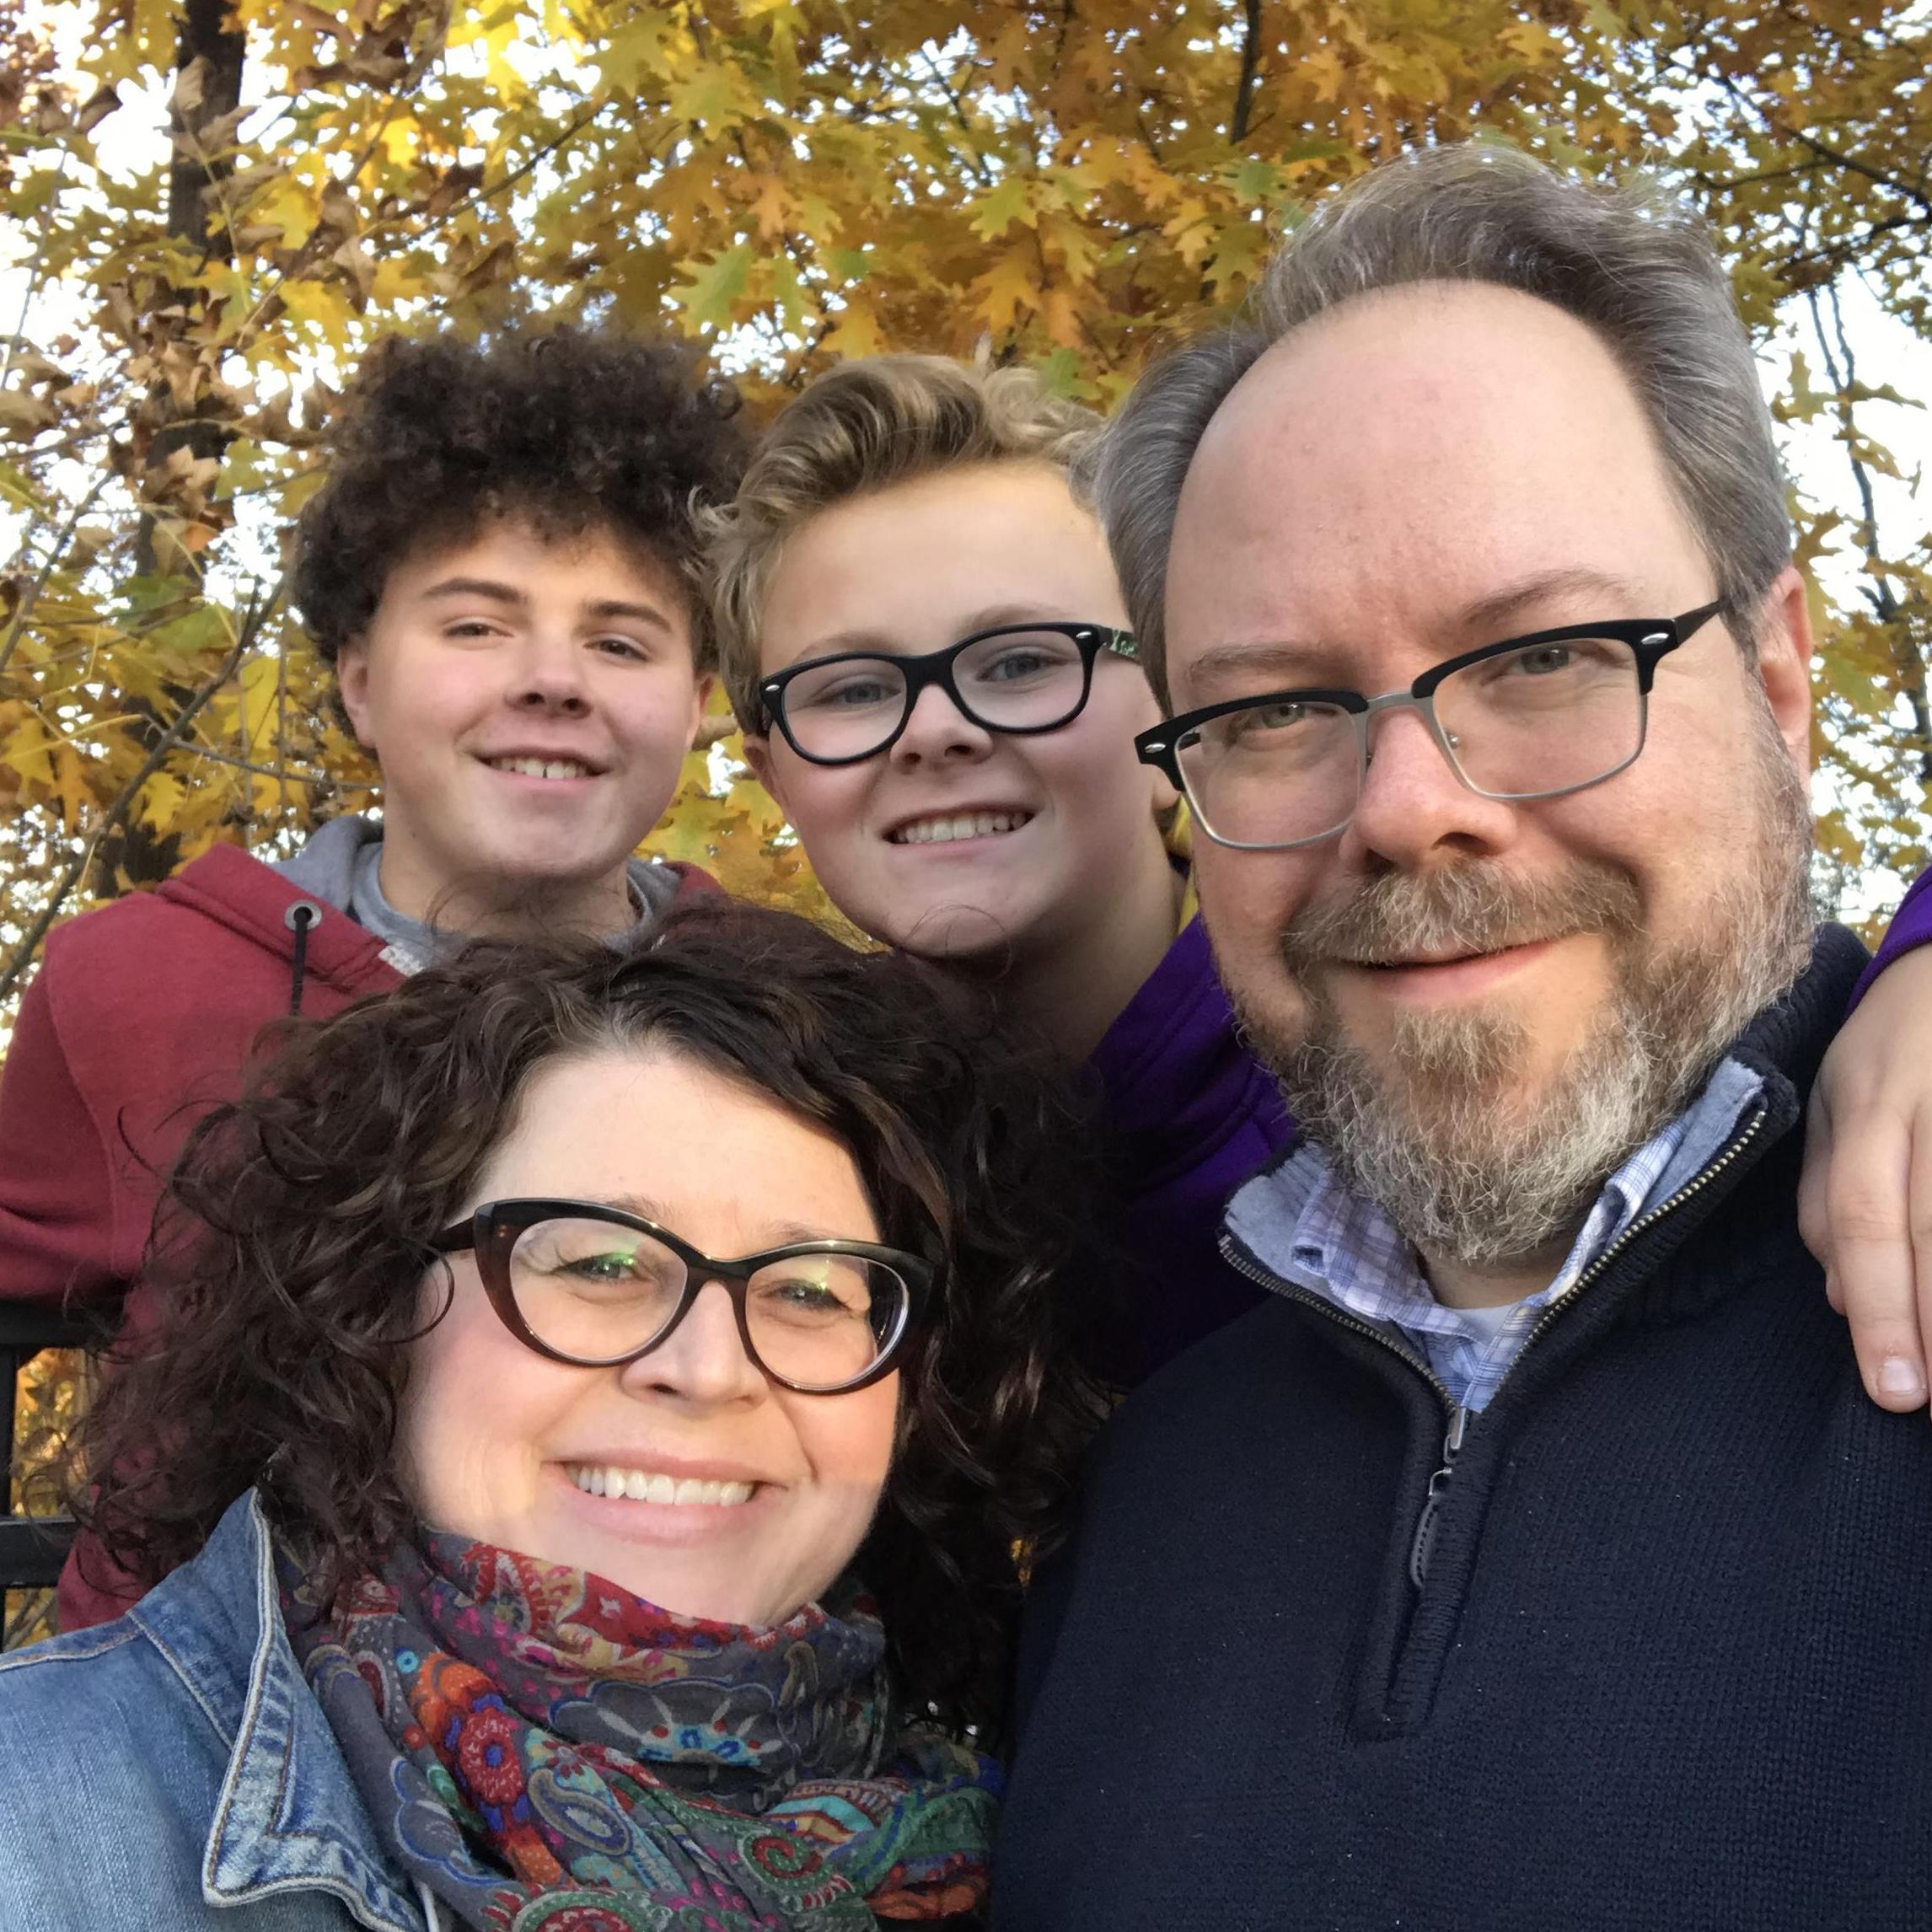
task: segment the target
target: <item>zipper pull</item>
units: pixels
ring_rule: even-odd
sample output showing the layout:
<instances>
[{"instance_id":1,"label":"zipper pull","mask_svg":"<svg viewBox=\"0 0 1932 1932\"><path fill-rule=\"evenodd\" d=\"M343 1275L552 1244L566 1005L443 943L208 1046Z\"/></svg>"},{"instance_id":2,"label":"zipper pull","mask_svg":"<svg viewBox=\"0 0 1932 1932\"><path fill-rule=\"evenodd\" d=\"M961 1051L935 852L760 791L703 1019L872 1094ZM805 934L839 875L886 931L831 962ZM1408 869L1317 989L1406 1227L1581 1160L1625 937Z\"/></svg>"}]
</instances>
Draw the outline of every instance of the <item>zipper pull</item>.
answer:
<instances>
[{"instance_id":1,"label":"zipper pull","mask_svg":"<svg viewBox=\"0 0 1932 1932\"><path fill-rule=\"evenodd\" d=\"M1419 1591L1424 1584L1431 1555L1440 1509L1452 1473L1454 1461L1462 1445L1469 1413L1460 1405L1452 1405L1447 1430L1444 1439L1442 1463L1430 1479L1426 1496L1415 1529L1409 1559L1409 1573L1412 1584Z\"/></svg>"}]
</instances>

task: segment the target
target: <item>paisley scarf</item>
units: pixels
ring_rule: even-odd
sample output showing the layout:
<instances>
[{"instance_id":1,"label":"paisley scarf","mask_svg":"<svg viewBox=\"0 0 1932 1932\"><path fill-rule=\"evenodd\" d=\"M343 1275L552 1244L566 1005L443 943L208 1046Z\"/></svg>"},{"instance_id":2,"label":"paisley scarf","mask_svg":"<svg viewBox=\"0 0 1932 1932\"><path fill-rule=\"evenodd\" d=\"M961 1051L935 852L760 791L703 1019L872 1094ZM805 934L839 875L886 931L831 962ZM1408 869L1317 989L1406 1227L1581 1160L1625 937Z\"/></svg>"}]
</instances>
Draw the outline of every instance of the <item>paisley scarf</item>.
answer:
<instances>
[{"instance_id":1,"label":"paisley scarf","mask_svg":"<svg viewBox=\"0 0 1932 1932\"><path fill-rule=\"evenodd\" d=\"M885 1680L883 1634L874 1606L849 1583L774 1628L753 1629L671 1615L598 1577L450 1535L427 1532L398 1547L380 1576L363 1578L322 1606L285 1564L282 1602L292 1646L330 1720L376 1829L394 1859L478 1932L872 1932L877 1920L943 1919L982 1903L998 1772L990 1762L930 1731L894 1725Z\"/></svg>"}]
</instances>

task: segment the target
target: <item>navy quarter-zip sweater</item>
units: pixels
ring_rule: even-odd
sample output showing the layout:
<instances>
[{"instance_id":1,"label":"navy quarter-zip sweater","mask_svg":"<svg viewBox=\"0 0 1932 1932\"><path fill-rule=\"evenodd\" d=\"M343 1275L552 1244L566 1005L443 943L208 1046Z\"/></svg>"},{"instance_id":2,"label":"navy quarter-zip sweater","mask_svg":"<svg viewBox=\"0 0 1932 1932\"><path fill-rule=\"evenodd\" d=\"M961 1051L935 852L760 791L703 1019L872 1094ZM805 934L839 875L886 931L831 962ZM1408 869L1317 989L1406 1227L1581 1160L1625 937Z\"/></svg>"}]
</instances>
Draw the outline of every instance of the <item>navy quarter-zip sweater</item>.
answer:
<instances>
[{"instance_id":1,"label":"navy quarter-zip sweater","mask_svg":"<svg viewBox=\"0 0 1932 1932\"><path fill-rule=\"evenodd\" d=\"M1871 1405L1795 1219L1802 1102L1865 959L1850 934L1825 927L1799 987L1747 1031L1732 1055L1767 1076L1762 1104L1693 1183L1640 1226L1529 1344L1454 1457L1419 1590L1409 1574L1415 1527L1444 1449L1444 1400L1411 1358L1324 1307L1280 1296L1190 1350L1130 1397L1104 1433L1087 1475L1080 1535L1036 1587L1022 1662L1019 1741L993 1869L995 1932L1633 1932L1645 1929L1932 1927L1932 1426Z\"/></svg>"}]
</instances>

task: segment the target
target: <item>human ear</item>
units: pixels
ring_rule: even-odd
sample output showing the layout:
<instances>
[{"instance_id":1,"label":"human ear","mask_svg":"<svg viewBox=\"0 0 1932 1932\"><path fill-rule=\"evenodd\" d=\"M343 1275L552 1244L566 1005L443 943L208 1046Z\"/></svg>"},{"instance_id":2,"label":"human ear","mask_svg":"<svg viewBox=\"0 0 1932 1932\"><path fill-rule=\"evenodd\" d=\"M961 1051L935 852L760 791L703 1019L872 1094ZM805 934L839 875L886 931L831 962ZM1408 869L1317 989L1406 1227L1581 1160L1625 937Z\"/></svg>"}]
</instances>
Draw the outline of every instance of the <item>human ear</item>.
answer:
<instances>
[{"instance_id":1,"label":"human ear","mask_svg":"<svg viewBox=\"0 0 1932 1932\"><path fill-rule=\"evenodd\" d=\"M687 744L694 746L716 685L716 675L709 672L700 674L695 680L690 724L686 737Z\"/></svg>"},{"instance_id":2,"label":"human ear","mask_svg":"<svg viewBox=\"0 0 1932 1932\"><path fill-rule=\"evenodd\" d=\"M1171 813L1179 802L1181 795L1160 767L1150 766L1146 768L1152 781L1152 808L1157 818Z\"/></svg>"},{"instance_id":3,"label":"human ear","mask_svg":"<svg viewBox=\"0 0 1932 1932\"><path fill-rule=\"evenodd\" d=\"M1158 766L1148 765L1142 768L1151 782L1152 808L1157 816L1167 815L1179 802L1180 795L1163 770ZM1144 700L1136 702L1132 707L1128 727L1135 735L1161 722L1163 714L1150 685L1144 687ZM1127 748L1129 756L1139 757L1130 738Z\"/></svg>"},{"instance_id":4,"label":"human ear","mask_svg":"<svg viewBox=\"0 0 1932 1932\"><path fill-rule=\"evenodd\" d=\"M775 773L769 736L763 734L744 733L742 739L743 754L754 775L789 818L790 813L781 783Z\"/></svg>"},{"instance_id":5,"label":"human ear","mask_svg":"<svg viewBox=\"0 0 1932 1932\"><path fill-rule=\"evenodd\" d=\"M1813 646L1808 589L1801 573L1794 565L1782 572L1766 593L1758 613L1756 673L1783 738L1800 772L1808 775L1811 764L1811 700L1810 665Z\"/></svg>"},{"instance_id":6,"label":"human ear","mask_svg":"<svg viewBox=\"0 0 1932 1932\"><path fill-rule=\"evenodd\" d=\"M346 715L356 738L371 753L379 753L373 732L373 722L369 698L370 678L368 636L360 634L341 645L334 667L342 709Z\"/></svg>"}]
</instances>

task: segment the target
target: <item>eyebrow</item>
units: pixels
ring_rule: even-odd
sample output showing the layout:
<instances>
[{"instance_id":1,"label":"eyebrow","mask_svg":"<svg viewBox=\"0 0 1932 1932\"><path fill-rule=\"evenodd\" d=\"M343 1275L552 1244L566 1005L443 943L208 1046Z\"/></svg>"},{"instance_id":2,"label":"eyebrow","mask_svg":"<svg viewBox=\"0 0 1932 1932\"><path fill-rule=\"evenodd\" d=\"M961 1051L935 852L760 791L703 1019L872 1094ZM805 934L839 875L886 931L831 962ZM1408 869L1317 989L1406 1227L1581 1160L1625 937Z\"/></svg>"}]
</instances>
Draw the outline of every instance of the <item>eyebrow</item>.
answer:
<instances>
[{"instance_id":1,"label":"eyebrow","mask_svg":"<svg viewBox=\"0 0 1932 1932\"><path fill-rule=\"evenodd\" d=\"M1466 606L1457 621L1461 631L1502 638L1525 614L1556 599L1575 597L1600 597L1627 610L1639 598L1635 588L1626 579L1587 566L1575 566L1543 572Z\"/></svg>"},{"instance_id":2,"label":"eyebrow","mask_svg":"<svg viewBox=\"0 0 1932 1932\"><path fill-rule=\"evenodd\" d=\"M776 1224L750 1253L799 1242L827 1240L871 1240L872 1237L839 1234L824 1226L788 1221ZM643 1218L688 1240L675 1226L674 1219L663 1204L648 1196L627 1194L608 1198L602 1204Z\"/></svg>"},{"instance_id":3,"label":"eyebrow","mask_svg":"<svg viewBox=\"0 0 1932 1932\"><path fill-rule=\"evenodd\" d=\"M453 577L429 586L421 594L425 600L461 597L479 598L521 609L529 608L529 595L513 584L478 577ZM664 613L657 607L621 599L604 598L593 600L585 607L588 614L598 619L631 618L668 631L673 627Z\"/></svg>"},{"instance_id":4,"label":"eyebrow","mask_svg":"<svg viewBox=\"0 0 1932 1932\"><path fill-rule=\"evenodd\" d=\"M1566 566L1538 573L1466 605L1452 621L1451 631L1479 642L1502 641L1537 607L1560 598L1594 596L1615 604L1621 613L1641 599L1629 581L1586 566ZM1343 656L1342 647L1320 643L1259 640L1210 646L1193 664L1190 681L1211 684L1218 679L1245 679L1260 672L1309 683L1320 674L1308 667Z\"/></svg>"},{"instance_id":5,"label":"eyebrow","mask_svg":"<svg viewBox=\"0 0 1932 1932\"><path fill-rule=\"evenodd\" d=\"M529 601L524 593L514 585L475 577L453 577L441 580L426 588L421 594L426 599L459 596L480 597L494 601L518 605L526 604Z\"/></svg>"},{"instance_id":6,"label":"eyebrow","mask_svg":"<svg viewBox=\"0 0 1932 1932\"><path fill-rule=\"evenodd\" d=\"M877 628L860 626L832 633L814 641L792 661L795 663L850 652L889 656L916 656L928 653L909 650L889 632ZM955 636L947 641L949 644L982 631L1035 623L1087 623L1095 621L1042 609L1038 604L1007 604L989 607L962 620Z\"/></svg>"}]
</instances>

